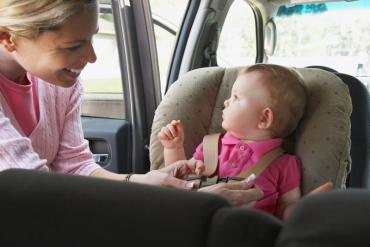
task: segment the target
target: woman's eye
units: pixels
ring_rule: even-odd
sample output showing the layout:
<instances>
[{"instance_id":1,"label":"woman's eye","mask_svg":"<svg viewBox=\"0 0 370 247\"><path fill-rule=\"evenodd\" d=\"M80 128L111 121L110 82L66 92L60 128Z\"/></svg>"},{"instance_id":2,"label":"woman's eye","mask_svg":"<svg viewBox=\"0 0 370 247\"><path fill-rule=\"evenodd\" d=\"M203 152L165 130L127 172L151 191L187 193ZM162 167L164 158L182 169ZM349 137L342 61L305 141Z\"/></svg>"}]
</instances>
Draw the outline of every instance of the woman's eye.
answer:
<instances>
[{"instance_id":1,"label":"woman's eye","mask_svg":"<svg viewBox=\"0 0 370 247\"><path fill-rule=\"evenodd\" d=\"M71 51L74 51L80 48L82 46L80 44L78 45L66 48L67 49Z\"/></svg>"}]
</instances>

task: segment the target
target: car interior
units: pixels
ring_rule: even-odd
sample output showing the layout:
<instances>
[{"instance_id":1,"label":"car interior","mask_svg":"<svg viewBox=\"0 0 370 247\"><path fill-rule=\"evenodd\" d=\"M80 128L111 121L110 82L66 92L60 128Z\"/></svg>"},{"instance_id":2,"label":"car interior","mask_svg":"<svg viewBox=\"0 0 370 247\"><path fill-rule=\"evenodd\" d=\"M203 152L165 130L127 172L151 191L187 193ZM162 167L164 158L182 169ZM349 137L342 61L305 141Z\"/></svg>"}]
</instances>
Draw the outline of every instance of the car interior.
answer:
<instances>
[{"instance_id":1,"label":"car interior","mask_svg":"<svg viewBox=\"0 0 370 247\"><path fill-rule=\"evenodd\" d=\"M268 214L255 210L234 207L225 199L217 195L129 183L122 183L100 179L13 169L0 172L1 246L147 246L279 246L367 246L370 242L368 233L370 218L370 100L369 96L370 80L370 28L370 2L366 0L223 0L172 1L154 0L129 1L100 0L100 32L95 43L97 52L103 59L86 72L81 78L88 82L101 83L101 89L90 88L90 84L84 85L85 95L82 104L82 127L96 162L110 171L121 173L142 173L163 167L163 148L156 136L161 128L174 119L179 119L184 125L186 154L189 159L205 134L222 132L221 123L223 103L228 96L238 73L243 67L258 63L274 63L293 68L301 73L308 91L308 106L296 131L283 141L285 150L302 158L302 191L304 195L329 180L335 185L333 191L317 195L305 195L287 221L283 222ZM174 16L180 21L175 25L156 16L157 6L169 5L168 17ZM172 35L171 44L163 43L163 37L159 35L158 26ZM119 92L102 90L115 82L119 84ZM55 208L55 215L44 214L44 207ZM183 14L170 8L176 4L182 5ZM326 24L325 18L333 18L338 25ZM165 53L168 57L166 65L162 65ZM103 78L100 73L106 71L109 76ZM335 35L327 38L332 31ZM354 52L347 47L355 47Z\"/></svg>"}]
</instances>

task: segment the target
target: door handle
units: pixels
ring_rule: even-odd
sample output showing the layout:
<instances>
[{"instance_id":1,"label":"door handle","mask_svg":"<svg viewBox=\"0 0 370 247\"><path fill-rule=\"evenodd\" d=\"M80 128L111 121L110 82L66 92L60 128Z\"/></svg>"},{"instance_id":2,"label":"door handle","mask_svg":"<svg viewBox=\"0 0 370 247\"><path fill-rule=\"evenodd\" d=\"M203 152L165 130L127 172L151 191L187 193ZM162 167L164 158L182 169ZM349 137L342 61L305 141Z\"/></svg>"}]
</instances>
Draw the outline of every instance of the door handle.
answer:
<instances>
[{"instance_id":1,"label":"door handle","mask_svg":"<svg viewBox=\"0 0 370 247\"><path fill-rule=\"evenodd\" d=\"M100 165L106 165L108 163L109 155L110 154L93 154L93 156L94 162L99 164Z\"/></svg>"}]
</instances>

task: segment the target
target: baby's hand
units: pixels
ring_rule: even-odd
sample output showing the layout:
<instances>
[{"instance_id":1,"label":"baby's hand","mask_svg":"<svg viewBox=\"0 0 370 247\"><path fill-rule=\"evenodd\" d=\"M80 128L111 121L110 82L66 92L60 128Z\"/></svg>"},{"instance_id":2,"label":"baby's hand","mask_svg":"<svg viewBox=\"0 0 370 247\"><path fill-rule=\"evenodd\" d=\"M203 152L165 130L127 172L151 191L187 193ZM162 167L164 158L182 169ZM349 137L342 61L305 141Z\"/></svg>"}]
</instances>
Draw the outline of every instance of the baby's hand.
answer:
<instances>
[{"instance_id":1,"label":"baby's hand","mask_svg":"<svg viewBox=\"0 0 370 247\"><path fill-rule=\"evenodd\" d=\"M166 126L162 128L158 135L158 137L164 148L170 149L179 148L183 147L184 138L184 134L183 127L180 121L181 120L172 120L171 123L167 124Z\"/></svg>"}]
</instances>

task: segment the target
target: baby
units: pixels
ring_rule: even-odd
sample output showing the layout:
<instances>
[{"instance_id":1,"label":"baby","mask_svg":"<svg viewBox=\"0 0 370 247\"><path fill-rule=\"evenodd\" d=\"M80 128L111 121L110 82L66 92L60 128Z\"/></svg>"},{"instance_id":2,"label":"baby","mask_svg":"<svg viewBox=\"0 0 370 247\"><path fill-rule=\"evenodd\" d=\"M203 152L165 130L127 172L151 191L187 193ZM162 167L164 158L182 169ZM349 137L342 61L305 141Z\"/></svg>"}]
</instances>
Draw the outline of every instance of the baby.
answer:
<instances>
[{"instance_id":1,"label":"baby","mask_svg":"<svg viewBox=\"0 0 370 247\"><path fill-rule=\"evenodd\" d=\"M218 177L234 177L250 167L263 157L266 153L281 146L284 138L294 131L302 116L306 105L306 94L302 78L296 71L282 66L270 64L258 64L245 68L240 72L232 88L231 95L224 103L222 127L227 131L221 138L218 160ZM283 154L274 160L256 179L256 185L260 187L264 193L264 197L256 203L254 207L271 213L283 219L287 216L294 205L300 198L301 161L297 156ZM184 139L183 127L180 121L174 120L162 129L158 136L164 148L165 166L179 160L186 159L183 145ZM193 158L197 160L204 160L203 145L201 144L196 148Z\"/></svg>"}]
</instances>

